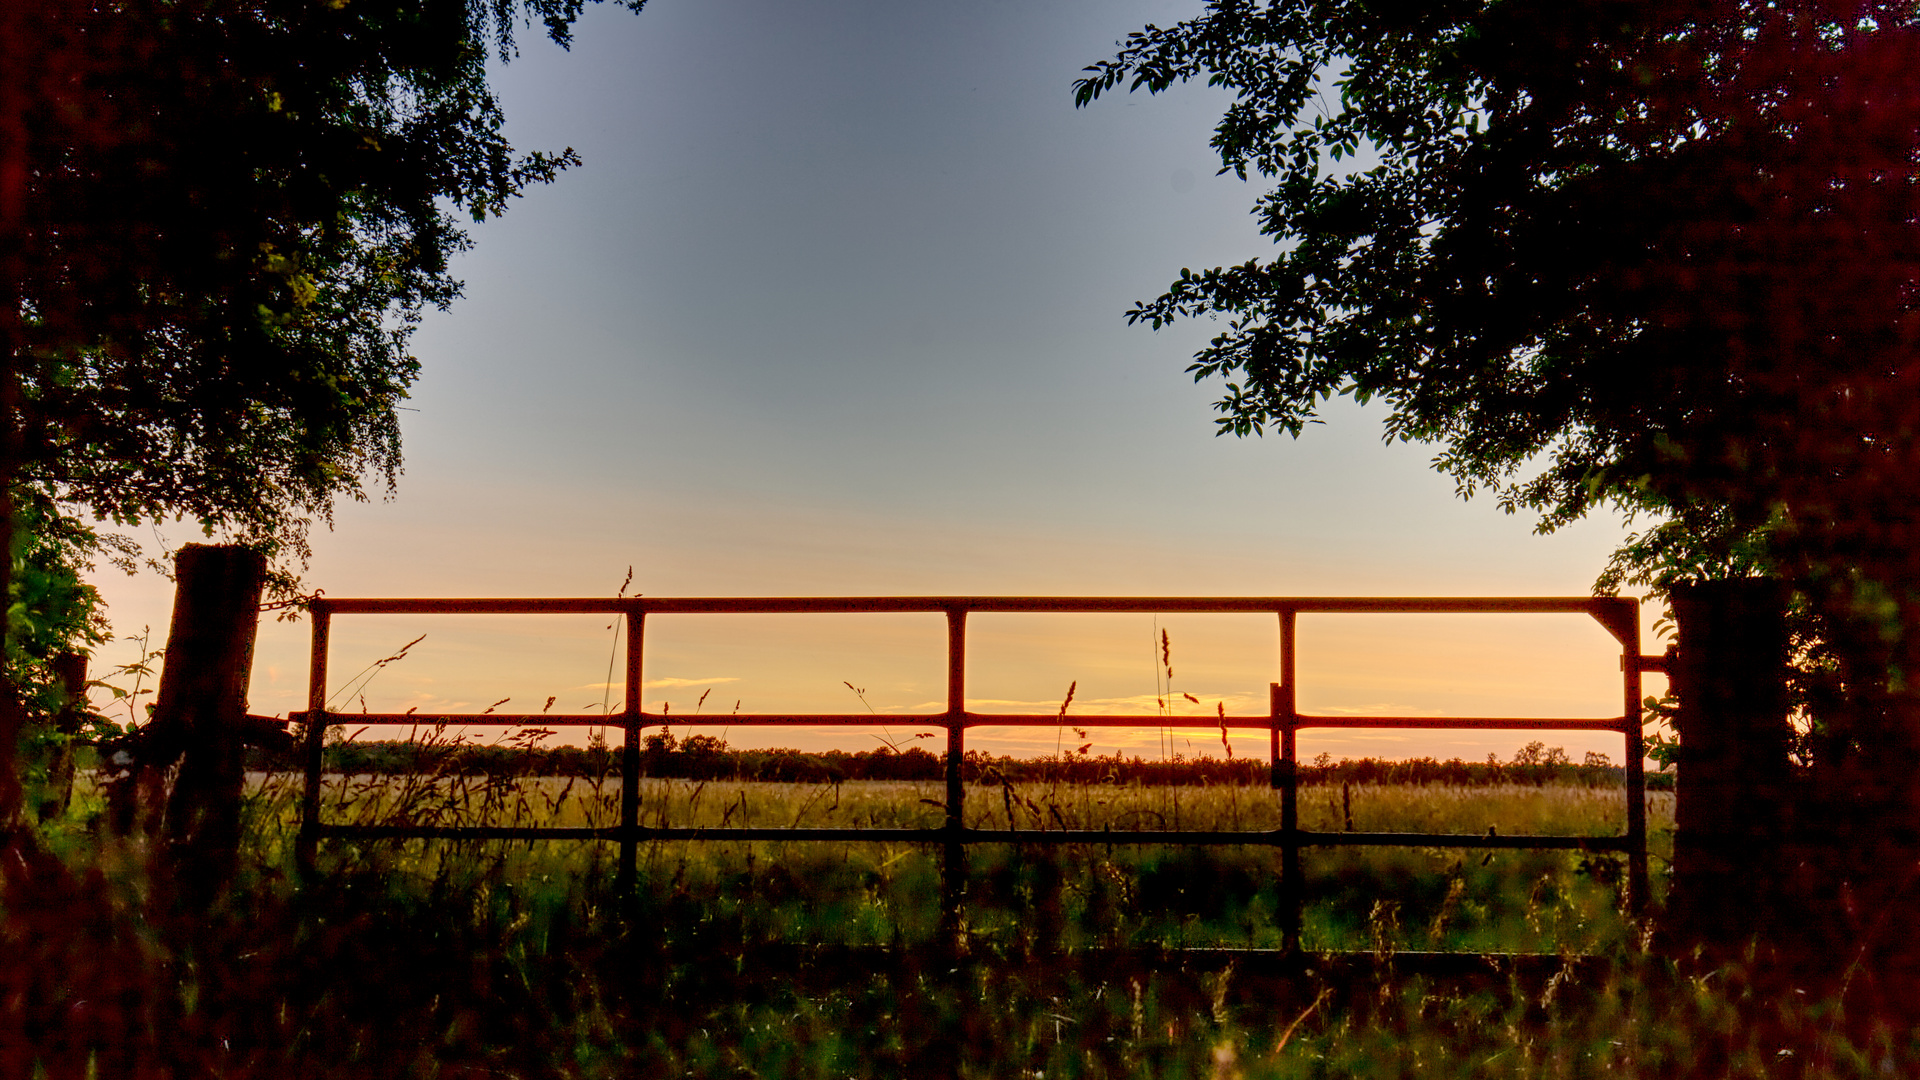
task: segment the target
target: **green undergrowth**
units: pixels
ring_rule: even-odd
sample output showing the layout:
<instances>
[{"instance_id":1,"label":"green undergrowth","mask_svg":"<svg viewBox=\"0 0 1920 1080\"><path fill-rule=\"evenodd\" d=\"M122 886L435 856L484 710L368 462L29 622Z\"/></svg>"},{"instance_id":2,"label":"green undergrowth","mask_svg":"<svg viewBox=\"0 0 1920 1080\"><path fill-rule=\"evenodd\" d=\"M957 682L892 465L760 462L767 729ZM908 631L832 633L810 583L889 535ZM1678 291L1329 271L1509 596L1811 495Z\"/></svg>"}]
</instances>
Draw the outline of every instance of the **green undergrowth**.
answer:
<instances>
[{"instance_id":1,"label":"green undergrowth","mask_svg":"<svg viewBox=\"0 0 1920 1080\"><path fill-rule=\"evenodd\" d=\"M1308 856L1307 946L1358 950L1346 959L1311 956L1289 969L1181 948L1277 946L1273 852L1260 848L992 845L971 850L959 937L941 934L939 852L903 844L657 843L641 847L636 889L619 891L616 847L590 841L325 843L314 876L293 869L289 787L255 787L239 882L209 909L178 900L150 841L102 837L90 794L40 832L40 859L5 870L0 920L0 1061L9 1076L668 1077L1350 1077L1909 1076L1920 1055L1869 979L1817 992L1781 979L1763 954L1710 962L1647 947L1653 927L1621 916L1616 872L1557 853L1341 850ZM659 786L654 810L696 821L793 812L770 791L723 791ZM491 792L421 789L407 812L427 814L433 801L511 816L568 812L540 779ZM1390 789L1368 789L1351 797L1354 815L1484 814L1492 804L1406 801L1390 813ZM1412 960L1428 949L1592 954L1530 963L1495 958L1428 975ZM330 790L332 815L390 815L405 807L389 789ZM979 812L1025 812L1002 787ZM919 796L863 793L906 814ZM1077 807L1056 790L1063 817Z\"/></svg>"},{"instance_id":2,"label":"green undergrowth","mask_svg":"<svg viewBox=\"0 0 1920 1080\"><path fill-rule=\"evenodd\" d=\"M139 869L137 854L30 888L13 882L0 936L10 961L0 972L0 1047L15 1047L13 1075L597 1077L601 1076L924 1077L1888 1076L1905 1075L1917 1059L1893 1028L1840 1007L1764 990L1739 963L1697 968L1623 946L1599 963L1531 973L1495 962L1466 976L1426 976L1402 967L1386 952L1281 976L1221 963L1030 950L1017 941L974 940L964 957L927 947L816 956L770 949L739 910L709 904L690 891L648 890L631 903L613 894L605 873L561 883L515 880L502 853L471 850L464 872L424 879L346 866L303 888L256 866L241 892L207 912L179 912Z\"/></svg>"}]
</instances>

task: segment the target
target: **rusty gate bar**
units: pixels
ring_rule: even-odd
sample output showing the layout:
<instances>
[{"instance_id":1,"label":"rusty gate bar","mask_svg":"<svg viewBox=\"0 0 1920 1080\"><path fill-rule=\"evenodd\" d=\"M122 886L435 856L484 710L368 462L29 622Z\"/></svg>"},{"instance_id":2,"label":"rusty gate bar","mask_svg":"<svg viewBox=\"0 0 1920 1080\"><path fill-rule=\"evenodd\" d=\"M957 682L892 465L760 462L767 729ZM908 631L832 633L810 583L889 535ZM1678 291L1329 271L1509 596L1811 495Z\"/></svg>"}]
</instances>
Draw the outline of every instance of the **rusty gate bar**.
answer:
<instances>
[{"instance_id":1,"label":"rusty gate bar","mask_svg":"<svg viewBox=\"0 0 1920 1080\"><path fill-rule=\"evenodd\" d=\"M1297 700L1297 611L1286 610L1279 613L1281 682L1270 687L1270 723L1279 734L1279 755L1273 766L1280 782L1283 837L1281 879L1283 923L1283 947L1290 952L1300 951L1304 903L1304 874L1301 857L1301 835L1298 827Z\"/></svg>"},{"instance_id":2,"label":"rusty gate bar","mask_svg":"<svg viewBox=\"0 0 1920 1080\"><path fill-rule=\"evenodd\" d=\"M304 735L304 782L301 825L296 842L296 864L305 872L313 869L321 827L320 818L321 775L323 764L325 724L307 723ZM307 717L325 715L328 654L330 635L330 613L317 605L311 612L312 624L310 652Z\"/></svg>"},{"instance_id":3,"label":"rusty gate bar","mask_svg":"<svg viewBox=\"0 0 1920 1080\"><path fill-rule=\"evenodd\" d=\"M1286 842L1282 830L1031 830L1025 829L967 829L965 843L1006 843L1035 846L1078 845L1114 847L1192 844L1215 846L1281 846ZM1401 846L1482 850L1534 849L1603 852L1625 851L1628 841L1624 836L1563 836L1420 833L1313 832L1300 830L1301 847ZM755 826L716 828L641 825L636 831L640 841L849 841L943 844L951 837L945 826L926 828L866 828ZM414 838L512 840L564 839L618 841L625 832L620 826L477 826L347 825L329 825L325 834L329 838L373 840Z\"/></svg>"},{"instance_id":4,"label":"rusty gate bar","mask_svg":"<svg viewBox=\"0 0 1920 1080\"><path fill-rule=\"evenodd\" d=\"M964 759L964 732L967 721L965 705L965 660L966 608L956 606L946 608L948 650L945 777L946 801L943 832L941 938L956 943L963 928L962 908L967 873L965 844L963 763Z\"/></svg>"},{"instance_id":5,"label":"rusty gate bar","mask_svg":"<svg viewBox=\"0 0 1920 1080\"><path fill-rule=\"evenodd\" d=\"M622 897L631 896L636 875L637 855L636 831L639 823L639 784L642 713L642 676L645 611L625 612L625 626L627 642L623 700L623 720L621 822L622 826L618 880Z\"/></svg>"},{"instance_id":6,"label":"rusty gate bar","mask_svg":"<svg viewBox=\"0 0 1920 1080\"><path fill-rule=\"evenodd\" d=\"M307 710L289 717L304 724L305 780L297 855L303 868L311 869L319 839L463 838L468 839L596 839L620 844L620 884L629 893L635 883L637 845L649 841L887 841L938 844L942 849L943 936L960 932L968 846L975 843L1126 845L1262 845L1280 848L1283 929L1287 950L1299 950L1304 881L1300 855L1305 847L1391 846L1504 849L1531 848L1625 853L1629 862L1628 900L1637 913L1648 897L1643 750L1639 712L1643 672L1665 670L1662 658L1640 656L1638 600L1621 597L940 597L316 599ZM884 721L946 728L944 823L929 829L648 827L638 817L642 729L671 719L643 708L644 627L647 614L881 613L943 613L947 622L948 682L946 708L937 714L886 714ZM971 726L1058 726L1061 714L972 713L966 707L966 619L971 612L1273 613L1279 617L1281 681L1271 684L1267 716L1077 715L1071 722L1084 727L1268 728L1271 784L1281 799L1281 828L1265 832L969 829L965 825L963 767L966 729ZM607 827L439 827L331 825L320 821L330 619L333 614L610 614L624 615L627 640L622 714L352 714L356 723L512 726L621 726L623 730L621 824ZM1625 738L1626 831L1619 836L1479 835L1406 833L1313 832L1299 829L1297 732L1308 727L1615 731ZM1301 715L1297 707L1297 616L1303 613L1586 613L1600 623L1622 648L1623 712L1610 718L1339 716ZM681 726L874 726L879 718L869 713L769 713L671 717Z\"/></svg>"},{"instance_id":7,"label":"rusty gate bar","mask_svg":"<svg viewBox=\"0 0 1920 1080\"><path fill-rule=\"evenodd\" d=\"M1630 796L1627 807L1627 829L1629 872L1628 902L1630 911L1637 916L1645 913L1650 895L1649 870L1646 843L1646 810L1644 794L1643 730L1638 720L1643 694L1642 673L1654 667L1641 653L1636 620L1630 641L1623 639L1624 715L1634 718L1636 722L1622 726L1625 739L1625 780ZM1657 669L1665 670L1662 662Z\"/></svg>"},{"instance_id":8,"label":"rusty gate bar","mask_svg":"<svg viewBox=\"0 0 1920 1080\"><path fill-rule=\"evenodd\" d=\"M1356 613L1588 613L1620 639L1628 627L1619 608L1637 608L1637 601L1627 597L1119 597L1082 596L900 596L822 597L458 598L317 598L313 606L338 614L613 614L636 610L652 614L775 614L911 612L935 614L958 609L973 613L1232 613L1271 614L1288 611L1319 614Z\"/></svg>"},{"instance_id":9,"label":"rusty gate bar","mask_svg":"<svg viewBox=\"0 0 1920 1080\"><path fill-rule=\"evenodd\" d=\"M1578 718L1378 716L1345 715L1303 717L1303 728L1444 728L1557 731L1620 731L1619 718ZM937 713L889 713L885 714L847 713L642 714L644 727L670 722L673 726L872 727L901 720L906 726L947 727L950 714L944 709ZM623 714L411 713L354 712L329 714L358 723L395 726L468 725L494 727L614 727L624 723ZM1163 727L1219 730L1217 715L1166 716L1155 714L1069 714L1071 725L1083 727ZM966 711L966 726L1059 726L1059 712L1040 714L985 713ZM1269 730L1268 716L1264 715L1227 715L1229 729ZM290 713L291 720L304 723L306 711Z\"/></svg>"}]
</instances>

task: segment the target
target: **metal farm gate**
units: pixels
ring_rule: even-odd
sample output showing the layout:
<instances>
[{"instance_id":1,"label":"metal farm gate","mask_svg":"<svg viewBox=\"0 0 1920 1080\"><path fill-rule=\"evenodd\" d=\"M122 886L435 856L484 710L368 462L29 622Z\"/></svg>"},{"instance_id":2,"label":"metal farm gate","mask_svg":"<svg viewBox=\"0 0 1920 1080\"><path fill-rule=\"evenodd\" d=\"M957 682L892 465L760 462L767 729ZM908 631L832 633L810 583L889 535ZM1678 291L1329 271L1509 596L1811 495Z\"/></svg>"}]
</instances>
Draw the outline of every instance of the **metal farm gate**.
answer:
<instances>
[{"instance_id":1,"label":"metal farm gate","mask_svg":"<svg viewBox=\"0 0 1920 1080\"><path fill-rule=\"evenodd\" d=\"M978 844L1264 845L1281 853L1284 935L1289 952L1299 948L1302 895L1301 850L1308 847L1379 846L1574 850L1623 853L1628 858L1628 904L1640 910L1648 897L1643 756L1640 711L1642 672L1665 669L1662 656L1641 656L1637 599L1623 597L1412 598L1162 597L905 597L450 599L315 599L307 711L290 717L304 724L305 781L299 846L309 865L318 841L430 838L611 841L619 844L621 886L633 885L638 844L650 841L878 841L941 845L947 917L957 919L965 885L965 847ZM981 726L1058 726L1061 715L976 713L966 709L967 617L974 613L1268 613L1278 618L1280 681L1271 684L1268 713L1248 716L1073 715L1072 726L1262 729L1268 732L1272 785L1280 801L1282 826L1266 831L1164 830L1009 830L970 828L964 824L963 754L967 728ZM620 825L604 827L440 827L331 824L321 820L321 776L325 729L349 716L326 713L329 634L335 614L565 614L623 615L626 629L624 708L617 714L349 714L355 724L622 727ZM1626 830L1618 836L1577 836L1316 832L1298 828L1296 733L1305 728L1384 728L1614 731L1624 737ZM1426 717L1301 715L1296 706L1296 619L1303 613L1587 613L1618 641L1621 651L1621 713L1605 718ZM649 726L876 726L914 722L945 728L945 822L934 828L661 827L640 824L639 799L642 730ZM676 716L644 712L641 700L646 618L651 614L913 613L944 613L947 625L947 708L929 714L783 713Z\"/></svg>"}]
</instances>

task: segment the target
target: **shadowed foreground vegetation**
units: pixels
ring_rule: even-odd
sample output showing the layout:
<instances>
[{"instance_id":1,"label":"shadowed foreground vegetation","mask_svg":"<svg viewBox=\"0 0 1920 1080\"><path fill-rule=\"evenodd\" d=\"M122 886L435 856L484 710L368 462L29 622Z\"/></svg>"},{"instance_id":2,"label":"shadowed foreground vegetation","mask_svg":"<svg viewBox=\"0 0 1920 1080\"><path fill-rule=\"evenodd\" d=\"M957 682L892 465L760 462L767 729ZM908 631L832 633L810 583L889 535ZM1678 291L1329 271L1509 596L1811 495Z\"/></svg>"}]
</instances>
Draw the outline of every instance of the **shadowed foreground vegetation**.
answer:
<instances>
[{"instance_id":1,"label":"shadowed foreground vegetation","mask_svg":"<svg viewBox=\"0 0 1920 1080\"><path fill-rule=\"evenodd\" d=\"M1559 852L1386 851L1309 854L1308 947L1358 950L1349 960L1306 956L1301 966L1175 947L1276 945L1270 850L992 846L973 850L959 954L939 934L937 851L889 844L662 843L645 846L635 895L615 892L611 844L417 842L322 846L320 874L300 885L290 858L293 783L282 776L253 786L243 880L208 911L180 903L154 844L100 836L101 804L90 790L43 830L44 861L26 874L9 867L0 937L0 1052L10 1076L1128 1076L1137 1077L1878 1076L1908 1074L1920 1061L1892 985L1856 972L1841 986L1796 985L1767 952L1711 963L1649 951L1651 928L1621 916L1616 868ZM328 820L588 820L618 788L605 780L450 773L418 779L337 777L327 788ZM1417 820L1462 830L1559 806L1555 826L1607 831L1619 797L1574 786L1465 788L1319 784L1302 792L1303 825L1337 828L1344 794L1361 829ZM694 824L911 820L937 786L904 782L789 785L654 779L643 792L644 814ZM1175 807L1188 825L1254 820L1262 789L1008 783L973 786L968 807L986 823ZM1414 953L1434 949L1589 953L1584 957L1473 961L1436 975ZM1670 798L1654 796L1656 832L1670 822Z\"/></svg>"}]
</instances>

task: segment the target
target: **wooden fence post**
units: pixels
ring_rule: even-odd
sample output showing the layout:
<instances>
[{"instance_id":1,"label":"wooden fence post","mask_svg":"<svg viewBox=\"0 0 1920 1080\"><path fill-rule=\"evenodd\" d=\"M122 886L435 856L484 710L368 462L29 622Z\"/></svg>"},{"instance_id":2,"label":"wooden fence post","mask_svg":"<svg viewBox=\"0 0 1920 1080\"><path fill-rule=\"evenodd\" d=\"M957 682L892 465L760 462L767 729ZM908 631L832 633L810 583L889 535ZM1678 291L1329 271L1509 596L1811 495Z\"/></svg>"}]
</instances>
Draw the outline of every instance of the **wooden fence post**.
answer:
<instances>
[{"instance_id":1,"label":"wooden fence post","mask_svg":"<svg viewBox=\"0 0 1920 1080\"><path fill-rule=\"evenodd\" d=\"M1785 620L1787 588L1774 579L1742 579L1677 585L1669 592L1679 639L1670 677L1680 707L1676 722L1681 744L1677 778L1673 889L1668 907L1675 927L1686 941L1735 946L1768 929L1780 906L1778 871L1791 791L1787 684L1789 643Z\"/></svg>"},{"instance_id":2,"label":"wooden fence post","mask_svg":"<svg viewBox=\"0 0 1920 1080\"><path fill-rule=\"evenodd\" d=\"M168 856L186 903L205 904L230 880L237 863L247 695L266 561L260 552L237 545L187 545L176 554L176 595L152 725L180 750L180 768L166 808L164 830Z\"/></svg>"}]
</instances>

